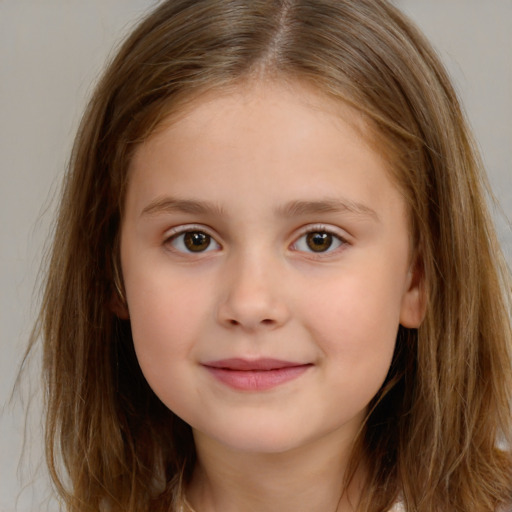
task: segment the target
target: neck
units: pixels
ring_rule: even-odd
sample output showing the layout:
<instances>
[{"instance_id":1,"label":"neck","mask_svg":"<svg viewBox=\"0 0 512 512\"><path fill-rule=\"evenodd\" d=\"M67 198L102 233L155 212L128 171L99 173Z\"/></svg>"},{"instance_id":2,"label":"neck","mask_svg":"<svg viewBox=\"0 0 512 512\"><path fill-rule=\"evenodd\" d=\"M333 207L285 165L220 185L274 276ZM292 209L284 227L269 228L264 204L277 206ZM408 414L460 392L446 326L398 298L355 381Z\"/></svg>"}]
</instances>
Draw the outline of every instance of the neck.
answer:
<instances>
[{"instance_id":1,"label":"neck","mask_svg":"<svg viewBox=\"0 0 512 512\"><path fill-rule=\"evenodd\" d=\"M345 476L352 443L336 440L333 447L333 439L325 439L286 452L266 454L235 451L210 439L207 439L196 433L197 465L187 491L188 500L197 512L264 512L316 512L320 510L328 512L350 512L354 510L359 497L363 474L362 470L357 471L349 485L345 486Z\"/></svg>"}]
</instances>

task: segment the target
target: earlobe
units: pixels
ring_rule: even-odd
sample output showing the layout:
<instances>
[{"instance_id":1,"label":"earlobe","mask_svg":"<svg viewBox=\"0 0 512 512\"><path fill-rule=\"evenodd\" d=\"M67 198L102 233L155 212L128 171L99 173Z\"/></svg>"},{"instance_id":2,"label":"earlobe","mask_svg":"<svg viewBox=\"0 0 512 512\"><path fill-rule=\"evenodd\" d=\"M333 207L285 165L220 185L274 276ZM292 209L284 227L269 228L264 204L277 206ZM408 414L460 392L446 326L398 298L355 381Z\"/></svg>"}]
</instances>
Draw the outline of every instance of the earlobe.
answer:
<instances>
[{"instance_id":1,"label":"earlobe","mask_svg":"<svg viewBox=\"0 0 512 512\"><path fill-rule=\"evenodd\" d=\"M420 254L417 254L409 270L407 282L402 301L400 316L400 323L403 327L410 328L418 328L423 321L426 313L426 292L424 266Z\"/></svg>"}]
</instances>

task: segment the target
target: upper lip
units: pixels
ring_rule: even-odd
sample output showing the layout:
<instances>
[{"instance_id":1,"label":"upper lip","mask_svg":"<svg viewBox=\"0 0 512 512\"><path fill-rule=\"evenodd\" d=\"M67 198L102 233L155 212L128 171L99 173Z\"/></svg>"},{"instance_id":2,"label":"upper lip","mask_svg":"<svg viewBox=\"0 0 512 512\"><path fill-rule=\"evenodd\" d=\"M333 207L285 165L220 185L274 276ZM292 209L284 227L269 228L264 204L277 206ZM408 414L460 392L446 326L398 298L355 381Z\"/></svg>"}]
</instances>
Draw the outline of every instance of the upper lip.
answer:
<instances>
[{"instance_id":1,"label":"upper lip","mask_svg":"<svg viewBox=\"0 0 512 512\"><path fill-rule=\"evenodd\" d=\"M239 358L229 358L220 360L205 362L203 365L210 368L223 369L237 371L262 371L279 369L291 367L304 366L309 363L304 363L288 361L270 358L249 359Z\"/></svg>"}]
</instances>

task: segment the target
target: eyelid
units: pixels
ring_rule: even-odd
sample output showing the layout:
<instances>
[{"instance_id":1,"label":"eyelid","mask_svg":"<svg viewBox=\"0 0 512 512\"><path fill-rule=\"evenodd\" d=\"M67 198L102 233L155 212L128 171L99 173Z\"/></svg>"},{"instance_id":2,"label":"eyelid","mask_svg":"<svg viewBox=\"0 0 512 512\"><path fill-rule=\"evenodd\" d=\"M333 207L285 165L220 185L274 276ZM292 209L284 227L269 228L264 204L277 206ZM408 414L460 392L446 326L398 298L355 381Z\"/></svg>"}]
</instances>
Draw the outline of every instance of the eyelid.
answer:
<instances>
[{"instance_id":1,"label":"eyelid","mask_svg":"<svg viewBox=\"0 0 512 512\"><path fill-rule=\"evenodd\" d=\"M349 243L349 236L347 232L341 228L332 225L321 223L315 224L308 224L298 229L298 236L297 238L306 234L314 232L325 232L333 235L337 237L346 243Z\"/></svg>"},{"instance_id":2,"label":"eyelid","mask_svg":"<svg viewBox=\"0 0 512 512\"><path fill-rule=\"evenodd\" d=\"M213 234L212 229L205 225L192 223L190 224L181 224L177 226L167 229L164 234L164 240L167 240L181 234L192 231L199 231L203 232L214 238L217 236Z\"/></svg>"}]
</instances>

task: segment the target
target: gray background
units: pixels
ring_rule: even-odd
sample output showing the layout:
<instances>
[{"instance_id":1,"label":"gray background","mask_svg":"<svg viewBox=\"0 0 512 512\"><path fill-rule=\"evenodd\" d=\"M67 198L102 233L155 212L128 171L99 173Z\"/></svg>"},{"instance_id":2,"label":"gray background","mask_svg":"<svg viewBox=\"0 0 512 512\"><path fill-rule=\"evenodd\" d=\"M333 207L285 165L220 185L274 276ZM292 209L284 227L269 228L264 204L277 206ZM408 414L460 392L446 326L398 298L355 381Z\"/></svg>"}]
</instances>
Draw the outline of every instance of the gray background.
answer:
<instances>
[{"instance_id":1,"label":"gray background","mask_svg":"<svg viewBox=\"0 0 512 512\"><path fill-rule=\"evenodd\" d=\"M48 493L44 470L37 467L41 454L39 396L34 395L25 456L19 464L23 435L25 394L18 395L12 404L8 403L11 390L37 308L36 277L52 218L59 186L81 111L105 60L116 43L155 1L148 0L0 0L0 263L0 512L54 510L58 507L50 501L40 504ZM463 101L483 154L494 190L507 216L512 217L512 0L396 0L397 4L415 20L431 39L447 66ZM508 260L512 263L512 232L503 216L497 215L497 226ZM37 388L37 369L33 368L28 374Z\"/></svg>"}]
</instances>

